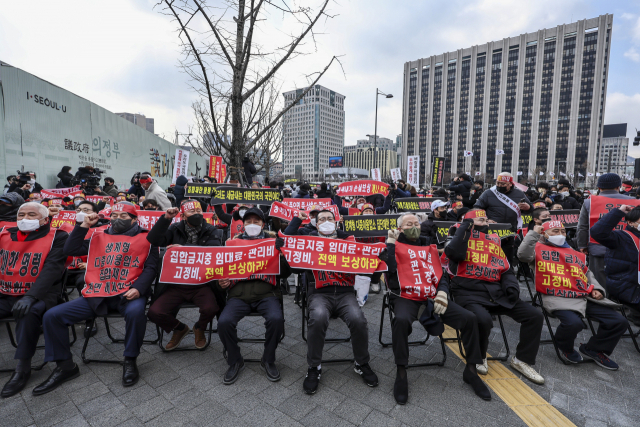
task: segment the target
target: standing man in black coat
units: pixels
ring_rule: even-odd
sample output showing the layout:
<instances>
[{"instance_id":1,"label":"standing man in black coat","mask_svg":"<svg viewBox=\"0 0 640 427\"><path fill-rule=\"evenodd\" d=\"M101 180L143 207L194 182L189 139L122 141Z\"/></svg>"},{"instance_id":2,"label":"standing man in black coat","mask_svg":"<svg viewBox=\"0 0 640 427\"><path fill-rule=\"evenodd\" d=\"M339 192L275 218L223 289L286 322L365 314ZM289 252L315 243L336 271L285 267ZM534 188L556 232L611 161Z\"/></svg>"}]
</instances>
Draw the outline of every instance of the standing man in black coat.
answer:
<instances>
[{"instance_id":1,"label":"standing man in black coat","mask_svg":"<svg viewBox=\"0 0 640 427\"><path fill-rule=\"evenodd\" d=\"M252 182L253 175L255 175L257 171L254 164L251 161L247 155L243 159L242 165L244 170L246 182L247 186L251 186Z\"/></svg>"},{"instance_id":2,"label":"standing man in black coat","mask_svg":"<svg viewBox=\"0 0 640 427\"><path fill-rule=\"evenodd\" d=\"M63 253L63 248L68 236L66 232L50 228L48 212L46 207L33 201L21 205L17 214L18 225L7 229L0 233L0 257L6 260L5 256L11 253L17 262L6 264L0 267L0 319L12 315L17 320L15 331L18 346L14 358L19 360L14 372L2 389L1 396L5 398L19 393L25 386L31 375L31 360L35 352L45 311L55 306L61 293L61 277L63 273L66 257ZM20 271L26 264L28 268L26 272Z\"/></svg>"},{"instance_id":3,"label":"standing man in black coat","mask_svg":"<svg viewBox=\"0 0 640 427\"><path fill-rule=\"evenodd\" d=\"M454 180L450 185L448 189L449 191L458 195L462 196L462 202L464 203L469 201L470 197L470 191L472 187L471 177L464 173L454 179Z\"/></svg>"},{"instance_id":4,"label":"standing man in black coat","mask_svg":"<svg viewBox=\"0 0 640 427\"><path fill-rule=\"evenodd\" d=\"M473 192L470 196L469 200L466 202L463 201L463 205L469 209L473 208L479 197L483 194L484 190L484 181L480 180L477 180L473 183L471 191Z\"/></svg>"},{"instance_id":5,"label":"standing man in black coat","mask_svg":"<svg viewBox=\"0 0 640 427\"><path fill-rule=\"evenodd\" d=\"M73 186L71 181L74 177L74 175L70 173L71 167L72 166L63 166L61 170L57 175L60 181L56 187L59 188L68 188Z\"/></svg>"},{"instance_id":6,"label":"standing man in black coat","mask_svg":"<svg viewBox=\"0 0 640 427\"><path fill-rule=\"evenodd\" d=\"M185 302L191 302L199 307L200 317L193 327L196 348L201 349L206 346L205 330L219 310L214 291L215 282L211 282L201 285L180 285L159 283L156 287L155 294L160 296L152 303L147 315L149 319L163 329L166 333L173 332L172 338L166 346L166 350L174 350L191 329L176 318L180 306ZM222 231L204 221L200 202L191 200L183 200L181 208L169 208L164 215L160 217L147 235L147 239L151 244L161 247L168 247L185 245L192 246L221 246L222 236ZM180 213L182 219L179 223L171 225L172 220Z\"/></svg>"}]
</instances>

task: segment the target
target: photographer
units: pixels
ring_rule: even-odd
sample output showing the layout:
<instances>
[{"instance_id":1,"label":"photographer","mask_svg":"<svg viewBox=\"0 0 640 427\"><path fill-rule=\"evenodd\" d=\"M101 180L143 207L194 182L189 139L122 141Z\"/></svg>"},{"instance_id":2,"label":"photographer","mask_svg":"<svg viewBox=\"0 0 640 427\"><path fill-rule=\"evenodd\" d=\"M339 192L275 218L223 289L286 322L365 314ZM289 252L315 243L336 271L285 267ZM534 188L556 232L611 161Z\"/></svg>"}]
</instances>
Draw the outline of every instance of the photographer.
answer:
<instances>
[{"instance_id":1,"label":"photographer","mask_svg":"<svg viewBox=\"0 0 640 427\"><path fill-rule=\"evenodd\" d=\"M137 171L131 179L131 186L127 193L131 194L138 196L136 197L145 196L145 192L141 185L140 180L141 173Z\"/></svg>"},{"instance_id":2,"label":"photographer","mask_svg":"<svg viewBox=\"0 0 640 427\"><path fill-rule=\"evenodd\" d=\"M470 193L470 197L468 202L463 201L463 205L468 208L471 209L478 199L482 194L484 190L484 181L478 179L473 183L472 188L473 194Z\"/></svg>"},{"instance_id":3,"label":"photographer","mask_svg":"<svg viewBox=\"0 0 640 427\"><path fill-rule=\"evenodd\" d=\"M16 175L10 175L6 177L7 181L7 184L5 184L3 194L7 194L11 185L15 182L16 182Z\"/></svg>"},{"instance_id":4,"label":"photographer","mask_svg":"<svg viewBox=\"0 0 640 427\"><path fill-rule=\"evenodd\" d=\"M469 201L470 195L470 191L472 187L471 179L468 174L463 173L456 177L450 185L449 190L450 192L454 192L458 195L462 196L462 200L463 204Z\"/></svg>"},{"instance_id":5,"label":"photographer","mask_svg":"<svg viewBox=\"0 0 640 427\"><path fill-rule=\"evenodd\" d=\"M72 181L74 177L74 175L70 173L71 166L63 166L61 170L57 175L59 181L56 186L56 188L68 188L73 187Z\"/></svg>"},{"instance_id":6,"label":"photographer","mask_svg":"<svg viewBox=\"0 0 640 427\"><path fill-rule=\"evenodd\" d=\"M394 194L394 198L396 199L408 197L411 197L411 193L409 191L405 191L406 184L403 180L399 180L397 184L390 184L389 190L390 189Z\"/></svg>"},{"instance_id":7,"label":"photographer","mask_svg":"<svg viewBox=\"0 0 640 427\"><path fill-rule=\"evenodd\" d=\"M115 182L113 178L109 177L105 177L104 180L104 184L105 184L102 190L105 193L109 196L114 197L114 198L117 196L118 192L118 188L115 184Z\"/></svg>"},{"instance_id":8,"label":"photographer","mask_svg":"<svg viewBox=\"0 0 640 427\"><path fill-rule=\"evenodd\" d=\"M33 172L22 172L18 171L18 175L13 183L9 187L8 192L15 192L19 194L26 200L32 192L39 193L43 189L41 185L37 183L35 179L37 175Z\"/></svg>"}]
</instances>

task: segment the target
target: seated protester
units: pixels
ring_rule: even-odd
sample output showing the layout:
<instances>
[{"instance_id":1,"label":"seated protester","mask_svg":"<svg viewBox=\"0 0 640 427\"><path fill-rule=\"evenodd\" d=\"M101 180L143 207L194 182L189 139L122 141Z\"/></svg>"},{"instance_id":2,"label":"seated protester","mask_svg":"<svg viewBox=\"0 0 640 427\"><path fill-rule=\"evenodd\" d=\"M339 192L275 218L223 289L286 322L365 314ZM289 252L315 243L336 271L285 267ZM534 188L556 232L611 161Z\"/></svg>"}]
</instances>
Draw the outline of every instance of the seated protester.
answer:
<instances>
[{"instance_id":1,"label":"seated protester","mask_svg":"<svg viewBox=\"0 0 640 427\"><path fill-rule=\"evenodd\" d=\"M205 335L207 326L218 312L219 308L214 291L215 281L201 285L188 285L166 284L160 283L156 286L155 295L159 295L148 310L148 318L167 333L173 332L172 338L166 346L166 350L174 350L191 329L176 318L180 305L188 301L199 307L200 317L193 327L196 348L205 348L207 341ZM184 245L193 246L221 246L222 232L204 220L200 203L192 200L183 200L181 208L171 208L162 216L158 220L147 235L147 240L152 244L159 247L171 247ZM180 214L181 221L172 225L172 219Z\"/></svg>"},{"instance_id":2,"label":"seated protester","mask_svg":"<svg viewBox=\"0 0 640 427\"><path fill-rule=\"evenodd\" d=\"M142 206L143 210L148 211L158 211L159 209L157 202L153 199L146 199L142 202ZM163 245L159 245L157 246L161 246ZM178 208L173 208L176 209Z\"/></svg>"},{"instance_id":3,"label":"seated protester","mask_svg":"<svg viewBox=\"0 0 640 427\"><path fill-rule=\"evenodd\" d=\"M564 209L562 204L556 203L552 203L551 206L550 210L562 210Z\"/></svg>"},{"instance_id":4,"label":"seated protester","mask_svg":"<svg viewBox=\"0 0 640 427\"><path fill-rule=\"evenodd\" d=\"M287 227L282 234L289 235L308 235L312 233L317 231L316 224L317 216L319 212L324 209L319 205L313 205L309 207L309 211L310 223L303 225L301 223L307 219L307 215L305 211L299 211L299 216L292 218L292 219Z\"/></svg>"},{"instance_id":5,"label":"seated protester","mask_svg":"<svg viewBox=\"0 0 640 427\"><path fill-rule=\"evenodd\" d=\"M27 201L32 202L42 203L43 199L41 193L39 193L33 192L32 194L31 192L27 200Z\"/></svg>"},{"instance_id":6,"label":"seated protester","mask_svg":"<svg viewBox=\"0 0 640 427\"><path fill-rule=\"evenodd\" d=\"M447 213L447 221L458 221L458 211L463 208L463 204L461 201L457 201L452 204L452 208Z\"/></svg>"},{"instance_id":7,"label":"seated protester","mask_svg":"<svg viewBox=\"0 0 640 427\"><path fill-rule=\"evenodd\" d=\"M0 197L0 229L7 227L15 227L17 224L17 214L21 205L25 203L24 199L18 193L12 192L8 192Z\"/></svg>"},{"instance_id":8,"label":"seated protester","mask_svg":"<svg viewBox=\"0 0 640 427\"><path fill-rule=\"evenodd\" d=\"M558 279L563 282L562 291L555 294L542 292L536 283L536 290L540 293L545 310L559 319L561 323L556 330L555 335L561 358L568 363L579 363L583 361L583 356L593 360L601 367L611 370L618 370L618 365L608 357L612 353L628 326L627 320L618 312L612 308L616 304L605 298L605 290L597 281L594 275L586 267L586 259L585 255L571 248L566 242L566 229L560 221L548 221L541 225L537 225L528 233L520 247L517 254L520 261L527 263L536 276L536 282L540 280L537 276L542 274L546 282ZM590 338L588 343L580 345L579 352L574 349L574 342L577 335L584 327L582 317L587 317L599 323L598 332ZM567 278L571 280L571 287L566 290L564 282ZM567 271L564 275L556 275L555 271ZM576 263L567 263L566 259L575 259ZM551 287L550 292L561 290ZM554 253L559 255L554 263ZM548 263L553 268L547 270Z\"/></svg>"},{"instance_id":9,"label":"seated protester","mask_svg":"<svg viewBox=\"0 0 640 427\"><path fill-rule=\"evenodd\" d=\"M243 223L243 218L245 214L250 208L250 205L242 204L235 205L231 214L224 212L221 205L215 204L213 208L218 219L229 226L229 233L228 238L230 239L244 232ZM227 210L231 205L232 204L227 204Z\"/></svg>"},{"instance_id":10,"label":"seated protester","mask_svg":"<svg viewBox=\"0 0 640 427\"><path fill-rule=\"evenodd\" d=\"M63 247L68 237L66 232L51 228L47 208L35 202L23 203L18 209L17 218L17 226L5 228L0 234L0 256L5 260L5 264L0 271L0 318L12 316L16 319L15 335L17 342L17 348L14 357L18 362L14 372L1 391L0 395L4 398L17 394L24 388L31 375L31 360L35 353L43 317L45 311L55 306L61 293L61 284L59 280L63 273L66 258L63 253ZM6 257L10 252L13 261L6 265ZM29 268L24 273L21 271L25 266Z\"/></svg>"},{"instance_id":11,"label":"seated protester","mask_svg":"<svg viewBox=\"0 0 640 427\"><path fill-rule=\"evenodd\" d=\"M542 226L544 222L549 221L551 218L549 211L544 204L541 205L544 207L536 207L532 212L532 219L527 226L527 227L522 229L523 239L524 239L529 231L533 230L535 226Z\"/></svg>"},{"instance_id":12,"label":"seated protester","mask_svg":"<svg viewBox=\"0 0 640 427\"><path fill-rule=\"evenodd\" d=\"M582 207L575 198L570 195L570 186L566 184L560 184L558 194L554 199L554 204L558 204L562 206L562 209L579 209Z\"/></svg>"},{"instance_id":13,"label":"seated protester","mask_svg":"<svg viewBox=\"0 0 640 427\"><path fill-rule=\"evenodd\" d=\"M355 274L336 273L329 271L312 271L306 270L308 300L309 319L308 323L307 352L308 371L302 386L306 394L314 394L317 390L321 375L321 367L322 355L328 323L331 315L335 315L343 320L350 330L351 340L355 361L354 371L361 376L366 384L371 387L378 386L378 378L369 365L368 336L367 320L358 304L354 291ZM310 234L328 239L337 239L344 240L351 236L336 228L336 220L332 211L324 210L317 215L318 231Z\"/></svg>"},{"instance_id":14,"label":"seated protester","mask_svg":"<svg viewBox=\"0 0 640 427\"><path fill-rule=\"evenodd\" d=\"M87 266L87 256L72 257L71 263L67 268L67 283L75 285L80 295L85 285L84 277ZM96 204L87 200L83 200L76 208L76 225L81 225L84 221L85 217L93 213L97 214L100 210ZM97 230L106 227L108 220L100 220L90 227L90 230L84 238L89 240ZM85 327L84 334L85 338L89 336L94 336L97 332L97 322L93 322L93 327L89 328L91 321L87 320Z\"/></svg>"},{"instance_id":15,"label":"seated protester","mask_svg":"<svg viewBox=\"0 0 640 427\"><path fill-rule=\"evenodd\" d=\"M431 203L432 212L427 216L427 220L421 223L421 236L427 238L427 245L438 244L437 234L438 230L437 226L434 223L434 221L447 221L447 208L450 203L441 200L437 200ZM442 254L443 244L438 247L440 253Z\"/></svg>"},{"instance_id":16,"label":"seated protester","mask_svg":"<svg viewBox=\"0 0 640 427\"><path fill-rule=\"evenodd\" d=\"M74 208L77 208L80 204L81 203L86 200L85 195L81 193L76 195L73 198L73 204Z\"/></svg>"},{"instance_id":17,"label":"seated protester","mask_svg":"<svg viewBox=\"0 0 640 427\"><path fill-rule=\"evenodd\" d=\"M397 370L394 388L394 396L397 403L404 405L408 398L408 383L406 369L409 356L409 345L408 338L412 331L412 323L417 320L421 305L426 307L419 320L431 335L441 335L444 330L443 323L461 331L462 342L465 348L466 360L466 367L463 374L463 380L472 386L476 395L486 400L491 400L491 395L487 387L478 376L476 365L484 363L480 351L478 325L475 314L448 300L448 275L443 275L439 282L436 277L441 274L440 270L427 279L437 283L430 296L413 294L407 297L407 292L412 293L411 289L407 290L399 282L398 269L408 268L408 265L399 265L396 258L396 248L398 244L429 248L427 238L420 235L419 221L415 215L410 213L402 213L396 222L400 230L388 230L387 248L379 257L387 263L391 304L395 314L392 323L392 343Z\"/></svg>"},{"instance_id":18,"label":"seated protester","mask_svg":"<svg viewBox=\"0 0 640 427\"><path fill-rule=\"evenodd\" d=\"M244 368L244 362L238 344L237 325L240 320L255 310L264 318L266 328L264 349L261 364L266 373L267 379L274 382L280 380L280 374L275 364L275 352L284 330L284 318L281 303L281 289L277 284L280 277L286 278L291 273L286 259L281 254L280 259L280 275L253 275L246 279L235 280L225 279L217 281L221 288L227 290L227 302L218 320L218 334L222 343L228 354L227 360L229 367L222 382L227 385L232 384L238 379L240 373ZM263 211L255 207L247 210L243 215L243 232L233 238L251 241L256 241L269 238L276 238L276 234L265 229L266 220ZM284 242L282 239L276 239L276 250L280 248Z\"/></svg>"},{"instance_id":19,"label":"seated protester","mask_svg":"<svg viewBox=\"0 0 640 427\"><path fill-rule=\"evenodd\" d=\"M94 233L90 240L85 238L91 227L100 220L97 213L86 214L81 225L76 225L64 247L65 256L88 256L87 269L85 275L85 286L82 292L83 298L78 298L55 307L46 313L43 321L45 341L45 362L55 361L57 365L47 380L33 390L33 395L41 395L52 391L65 382L79 376L79 370L73 359L70 350L68 326L89 319L105 315L111 310L117 310L125 318L125 345L122 384L126 387L135 385L139 378L136 360L143 342L146 328L145 304L159 267L158 248L146 241L147 230L137 225L137 212L133 203L121 202L113 206L111 213L111 227ZM122 268L119 280L108 281L103 278L110 269ZM114 260L109 264L101 264L100 260L111 258L114 254ZM96 267L96 264L106 266L110 267Z\"/></svg>"},{"instance_id":20,"label":"seated protester","mask_svg":"<svg viewBox=\"0 0 640 427\"><path fill-rule=\"evenodd\" d=\"M448 263L447 270L451 277L450 288L457 304L474 313L477 317L480 336L480 346L483 363L477 365L478 373L485 375L488 371L486 356L489 336L493 325L492 314L500 314L507 315L520 324L520 338L515 355L511 360L510 366L536 384L543 384L545 379L529 366L535 364L543 323L543 317L540 311L519 299L519 286L515 275L500 245L500 240L497 234L488 234L488 219L484 210L474 209L467 213L462 223L444 249ZM488 260L483 263L479 262L484 258Z\"/></svg>"},{"instance_id":21,"label":"seated protester","mask_svg":"<svg viewBox=\"0 0 640 427\"><path fill-rule=\"evenodd\" d=\"M623 205L619 208L615 208L605 215L590 228L590 235L594 240L606 248L604 262L606 277L606 288L609 296L630 307L634 311L640 311L640 287L638 282L639 270L638 266L640 241L640 207L635 207L628 205ZM615 229L623 218L627 222L624 230Z\"/></svg>"},{"instance_id":22,"label":"seated protester","mask_svg":"<svg viewBox=\"0 0 640 427\"><path fill-rule=\"evenodd\" d=\"M624 180L626 181L622 181L621 190L620 189L621 194L627 195L633 197L635 197L636 194L633 187L634 187L634 182L630 180Z\"/></svg>"}]
</instances>

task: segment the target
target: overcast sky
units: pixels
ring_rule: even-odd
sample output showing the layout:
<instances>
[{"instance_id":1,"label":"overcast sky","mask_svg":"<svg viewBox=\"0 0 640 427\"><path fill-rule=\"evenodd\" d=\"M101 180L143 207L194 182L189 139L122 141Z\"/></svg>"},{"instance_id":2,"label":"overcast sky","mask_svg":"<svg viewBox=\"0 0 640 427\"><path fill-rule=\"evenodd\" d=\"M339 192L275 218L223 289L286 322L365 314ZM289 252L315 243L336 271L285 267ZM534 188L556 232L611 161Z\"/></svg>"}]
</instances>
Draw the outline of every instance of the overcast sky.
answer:
<instances>
[{"instance_id":1,"label":"overcast sky","mask_svg":"<svg viewBox=\"0 0 640 427\"><path fill-rule=\"evenodd\" d=\"M305 75L319 69L334 55L342 55L344 75L340 67L333 67L319 83L345 96L346 145L352 145L374 131L375 88L394 95L393 99L380 98L378 135L394 139L401 131L403 64L408 61L557 25L609 13L614 14L611 56L605 124L628 122L629 138L635 136L634 127L640 127L640 2L636 0L598 1L551 0L522 1L510 0L454 0L442 1L339 0L330 5L330 13L337 15L318 28L325 34L318 36L317 51L308 46L309 54L298 58L282 70L283 91L305 85ZM196 97L189 87L187 78L176 66L180 57L174 23L153 8L155 0L120 0L98 1L74 0L33 0L3 3L0 19L0 59L90 100L113 112L139 112L154 118L156 132L171 140L176 129L184 133L194 121L190 105ZM640 149L632 149L629 153L640 158Z\"/></svg>"}]
</instances>

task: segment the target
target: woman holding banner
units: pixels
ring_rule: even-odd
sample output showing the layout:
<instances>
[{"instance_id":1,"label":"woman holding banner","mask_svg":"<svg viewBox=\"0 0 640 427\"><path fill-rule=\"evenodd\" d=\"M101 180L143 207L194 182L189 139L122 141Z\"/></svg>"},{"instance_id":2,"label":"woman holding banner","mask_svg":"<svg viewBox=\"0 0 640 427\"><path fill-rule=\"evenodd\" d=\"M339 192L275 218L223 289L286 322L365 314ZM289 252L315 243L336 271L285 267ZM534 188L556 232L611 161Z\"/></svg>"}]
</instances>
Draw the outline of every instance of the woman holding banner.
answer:
<instances>
[{"instance_id":1,"label":"woman holding banner","mask_svg":"<svg viewBox=\"0 0 640 427\"><path fill-rule=\"evenodd\" d=\"M485 400L491 400L491 394L478 375L475 364L482 364L479 341L478 323L475 315L448 299L449 290L447 276L443 275L438 252L435 245L430 245L427 238L420 235L420 224L417 217L411 213L403 213L397 220L398 230L389 230L386 251L380 255L380 259L386 262L388 267L388 281L391 294L390 301L395 315L392 324L392 342L397 370L394 388L394 397L397 403L403 405L408 401L408 383L406 369L408 364L409 348L408 338L412 331L412 323L417 320L421 306L425 306L420 322L431 335L440 336L444 330L443 322L455 329L460 330L466 356L466 367L463 373L463 380L472 387L476 395Z\"/></svg>"}]
</instances>

